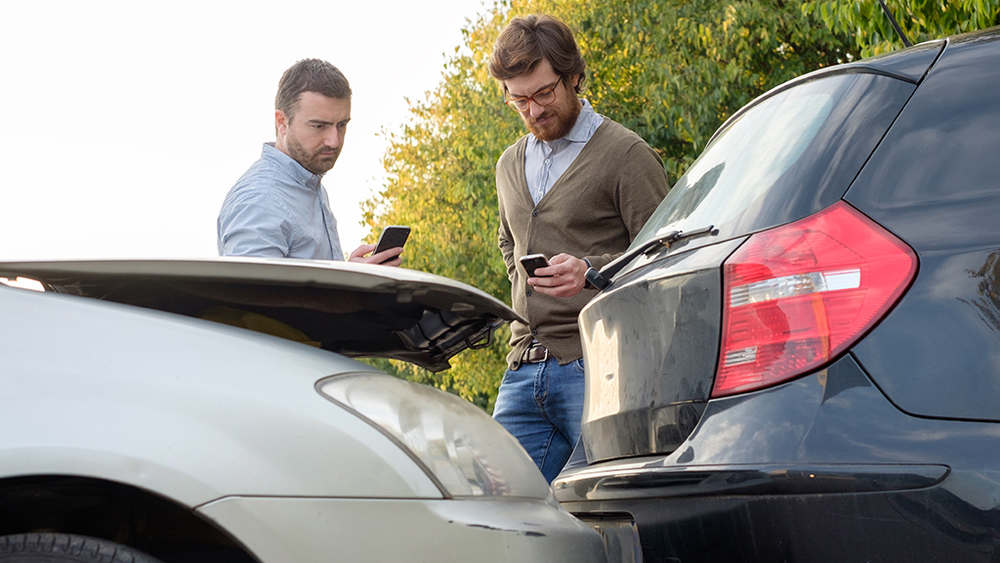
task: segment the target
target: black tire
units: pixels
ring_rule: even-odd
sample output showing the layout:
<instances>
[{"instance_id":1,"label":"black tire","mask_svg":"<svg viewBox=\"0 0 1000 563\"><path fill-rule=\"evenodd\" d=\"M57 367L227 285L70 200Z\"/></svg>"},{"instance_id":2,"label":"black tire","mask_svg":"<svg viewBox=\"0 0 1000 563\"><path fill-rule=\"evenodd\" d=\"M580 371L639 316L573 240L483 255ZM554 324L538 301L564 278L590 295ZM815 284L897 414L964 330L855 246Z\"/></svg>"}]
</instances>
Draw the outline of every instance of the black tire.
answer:
<instances>
[{"instance_id":1,"label":"black tire","mask_svg":"<svg viewBox=\"0 0 1000 563\"><path fill-rule=\"evenodd\" d=\"M5 563L162 563L160 560L128 547L117 544L107 540L78 535L55 533L30 533L0 536L0 562Z\"/></svg>"}]
</instances>

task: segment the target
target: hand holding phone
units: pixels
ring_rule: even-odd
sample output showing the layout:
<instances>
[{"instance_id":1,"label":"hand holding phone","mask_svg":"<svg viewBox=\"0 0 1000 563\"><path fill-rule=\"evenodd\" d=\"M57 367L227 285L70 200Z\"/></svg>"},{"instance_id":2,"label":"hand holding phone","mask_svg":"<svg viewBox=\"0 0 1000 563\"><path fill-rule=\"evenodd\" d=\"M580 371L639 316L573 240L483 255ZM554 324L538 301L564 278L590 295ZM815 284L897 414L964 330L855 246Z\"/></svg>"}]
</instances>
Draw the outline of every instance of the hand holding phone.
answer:
<instances>
[{"instance_id":1,"label":"hand holding phone","mask_svg":"<svg viewBox=\"0 0 1000 563\"><path fill-rule=\"evenodd\" d=\"M410 233L410 227L406 226L391 225L384 228L377 243L375 248L372 253L373 255L392 248L403 247ZM388 259L391 260L396 257Z\"/></svg>"},{"instance_id":2,"label":"hand holding phone","mask_svg":"<svg viewBox=\"0 0 1000 563\"><path fill-rule=\"evenodd\" d=\"M550 264L544 254L530 254L521 257L519 260L527 273L529 277L551 277L549 276L539 276L535 273L537 269L550 266Z\"/></svg>"}]
</instances>

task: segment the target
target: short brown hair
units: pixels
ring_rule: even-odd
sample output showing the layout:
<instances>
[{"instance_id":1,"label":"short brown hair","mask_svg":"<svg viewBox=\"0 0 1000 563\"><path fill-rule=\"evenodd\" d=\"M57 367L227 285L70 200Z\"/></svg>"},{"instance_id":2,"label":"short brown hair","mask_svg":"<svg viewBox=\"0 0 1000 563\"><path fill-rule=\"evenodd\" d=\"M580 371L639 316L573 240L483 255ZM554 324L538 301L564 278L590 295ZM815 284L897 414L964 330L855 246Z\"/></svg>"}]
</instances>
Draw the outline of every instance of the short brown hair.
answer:
<instances>
[{"instance_id":1,"label":"short brown hair","mask_svg":"<svg viewBox=\"0 0 1000 563\"><path fill-rule=\"evenodd\" d=\"M303 92L314 92L331 98L344 99L349 99L352 93L348 81L341 71L328 62L320 59L304 59L297 62L284 72L279 82L277 94L275 100L275 109L282 111L291 121L297 102Z\"/></svg>"},{"instance_id":2,"label":"short brown hair","mask_svg":"<svg viewBox=\"0 0 1000 563\"><path fill-rule=\"evenodd\" d=\"M579 92L585 76L585 63L579 51L571 30L564 22L547 15L530 15L514 18L501 33L495 44L489 63L489 70L492 76L498 80L502 81L531 72L543 58L549 61L555 72L565 79L580 76L575 90Z\"/></svg>"}]
</instances>

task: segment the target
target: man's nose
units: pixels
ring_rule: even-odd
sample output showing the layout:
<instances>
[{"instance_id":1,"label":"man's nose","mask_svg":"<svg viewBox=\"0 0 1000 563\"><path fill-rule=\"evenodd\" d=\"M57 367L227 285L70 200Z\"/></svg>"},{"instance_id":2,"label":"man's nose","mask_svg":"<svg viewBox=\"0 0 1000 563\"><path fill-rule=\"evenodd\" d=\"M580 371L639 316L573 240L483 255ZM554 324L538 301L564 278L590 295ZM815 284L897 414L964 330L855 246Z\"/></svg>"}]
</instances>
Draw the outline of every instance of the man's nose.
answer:
<instances>
[{"instance_id":1,"label":"man's nose","mask_svg":"<svg viewBox=\"0 0 1000 563\"><path fill-rule=\"evenodd\" d=\"M324 144L329 147L334 148L339 148L343 142L343 135L339 129L335 127L331 127L329 131L324 136Z\"/></svg>"},{"instance_id":2,"label":"man's nose","mask_svg":"<svg viewBox=\"0 0 1000 563\"><path fill-rule=\"evenodd\" d=\"M544 106L539 104L533 100L529 100L529 112L532 118L536 118L540 116L545 110Z\"/></svg>"}]
</instances>

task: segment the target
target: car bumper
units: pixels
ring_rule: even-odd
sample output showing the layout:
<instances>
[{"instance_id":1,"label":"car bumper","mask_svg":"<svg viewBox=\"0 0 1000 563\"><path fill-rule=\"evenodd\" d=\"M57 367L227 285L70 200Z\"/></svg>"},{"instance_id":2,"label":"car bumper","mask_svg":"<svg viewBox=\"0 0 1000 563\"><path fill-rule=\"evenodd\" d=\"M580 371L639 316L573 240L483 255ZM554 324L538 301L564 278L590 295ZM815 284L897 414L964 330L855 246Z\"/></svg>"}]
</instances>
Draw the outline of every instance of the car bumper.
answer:
<instances>
[{"instance_id":1,"label":"car bumper","mask_svg":"<svg viewBox=\"0 0 1000 563\"><path fill-rule=\"evenodd\" d=\"M361 562L408 561L412 562L475 561L481 563L508 561L541 562L571 561L600 563L606 561L600 535L553 503L537 500L513 499L426 500L227 497L200 507L199 512L213 520L239 540L262 562L324 562L333 560Z\"/></svg>"},{"instance_id":2,"label":"car bumper","mask_svg":"<svg viewBox=\"0 0 1000 563\"><path fill-rule=\"evenodd\" d=\"M935 560L922 530L944 515L934 513L934 506L943 509L952 505L949 494L936 486L949 475L949 467L937 465L775 465L763 466L665 467L650 458L644 464L609 464L603 467L563 473L556 483L557 496L565 508L603 532L616 548L610 552L623 554L611 561L845 561L864 556L872 560ZM951 544L936 536L941 561L950 561L951 554L969 547ZM623 531L631 524L635 532L635 550L629 549L630 539ZM642 560L628 555L631 551L642 552Z\"/></svg>"},{"instance_id":3,"label":"car bumper","mask_svg":"<svg viewBox=\"0 0 1000 563\"><path fill-rule=\"evenodd\" d=\"M973 421L936 420L910 416L891 405L849 354L821 372L766 390L709 401L696 430L671 454L611 461L564 470L553 483L555 496L566 509L583 519L605 518L619 526L634 521L644 561L995 561L1000 548L1000 425Z\"/></svg>"}]
</instances>

